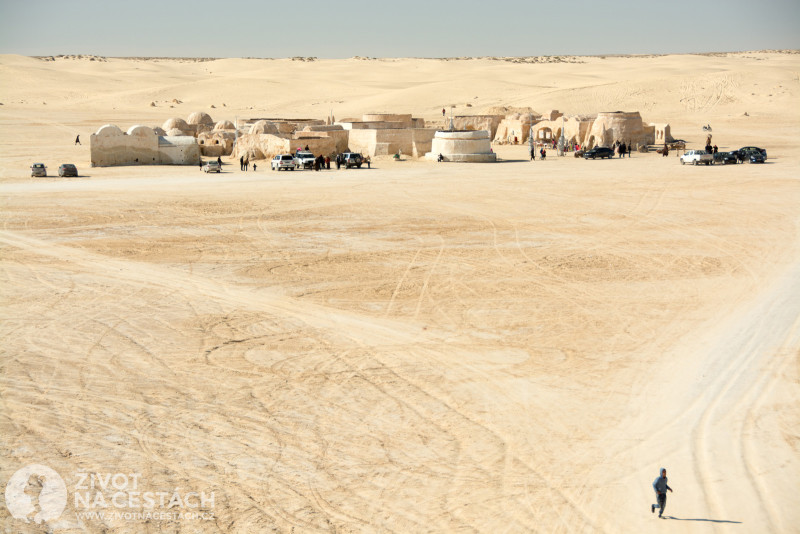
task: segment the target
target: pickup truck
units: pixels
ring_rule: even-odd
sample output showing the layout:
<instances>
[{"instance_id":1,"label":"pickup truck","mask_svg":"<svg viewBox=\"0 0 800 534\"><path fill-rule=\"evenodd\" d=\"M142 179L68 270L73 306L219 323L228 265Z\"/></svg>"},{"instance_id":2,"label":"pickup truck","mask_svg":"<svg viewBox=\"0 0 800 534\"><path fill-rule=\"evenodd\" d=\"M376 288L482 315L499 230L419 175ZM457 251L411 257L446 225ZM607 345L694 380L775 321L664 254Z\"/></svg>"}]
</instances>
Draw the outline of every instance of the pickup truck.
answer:
<instances>
[{"instance_id":1,"label":"pickup truck","mask_svg":"<svg viewBox=\"0 0 800 534\"><path fill-rule=\"evenodd\" d=\"M713 155L709 153L704 150L690 150L680 157L681 164L691 163L695 165L701 164L709 165L714 163Z\"/></svg>"}]
</instances>

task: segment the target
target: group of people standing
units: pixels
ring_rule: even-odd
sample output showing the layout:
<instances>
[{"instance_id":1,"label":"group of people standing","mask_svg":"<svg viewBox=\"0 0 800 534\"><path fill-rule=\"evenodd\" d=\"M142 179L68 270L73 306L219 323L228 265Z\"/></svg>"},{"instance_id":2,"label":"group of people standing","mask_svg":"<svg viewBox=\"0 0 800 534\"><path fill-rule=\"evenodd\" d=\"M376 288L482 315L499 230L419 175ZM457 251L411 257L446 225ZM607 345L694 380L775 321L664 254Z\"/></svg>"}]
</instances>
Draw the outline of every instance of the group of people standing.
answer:
<instances>
[{"instance_id":1,"label":"group of people standing","mask_svg":"<svg viewBox=\"0 0 800 534\"><path fill-rule=\"evenodd\" d=\"M626 152L630 159L632 152L632 143L626 144L623 140L621 143L618 139L614 144L614 153L619 157L625 157Z\"/></svg>"}]
</instances>

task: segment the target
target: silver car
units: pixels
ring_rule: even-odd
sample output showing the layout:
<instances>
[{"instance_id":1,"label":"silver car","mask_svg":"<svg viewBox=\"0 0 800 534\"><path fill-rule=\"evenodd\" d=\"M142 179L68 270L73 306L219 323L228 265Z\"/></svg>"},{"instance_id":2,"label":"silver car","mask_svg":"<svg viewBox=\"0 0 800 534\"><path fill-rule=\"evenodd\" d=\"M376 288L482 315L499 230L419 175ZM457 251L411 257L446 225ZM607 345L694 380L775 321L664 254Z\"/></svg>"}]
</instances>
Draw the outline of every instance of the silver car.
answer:
<instances>
[{"instance_id":1,"label":"silver car","mask_svg":"<svg viewBox=\"0 0 800 534\"><path fill-rule=\"evenodd\" d=\"M281 154L274 157L271 162L271 169L280 171L281 170L295 170L297 165L293 156L289 154Z\"/></svg>"},{"instance_id":2,"label":"silver car","mask_svg":"<svg viewBox=\"0 0 800 534\"><path fill-rule=\"evenodd\" d=\"M46 167L43 163L34 163L31 167L31 177L47 177Z\"/></svg>"},{"instance_id":3,"label":"silver car","mask_svg":"<svg viewBox=\"0 0 800 534\"><path fill-rule=\"evenodd\" d=\"M214 172L219 173L221 172L221 168L217 160L211 160L206 162L203 167L203 171L206 173Z\"/></svg>"}]
</instances>

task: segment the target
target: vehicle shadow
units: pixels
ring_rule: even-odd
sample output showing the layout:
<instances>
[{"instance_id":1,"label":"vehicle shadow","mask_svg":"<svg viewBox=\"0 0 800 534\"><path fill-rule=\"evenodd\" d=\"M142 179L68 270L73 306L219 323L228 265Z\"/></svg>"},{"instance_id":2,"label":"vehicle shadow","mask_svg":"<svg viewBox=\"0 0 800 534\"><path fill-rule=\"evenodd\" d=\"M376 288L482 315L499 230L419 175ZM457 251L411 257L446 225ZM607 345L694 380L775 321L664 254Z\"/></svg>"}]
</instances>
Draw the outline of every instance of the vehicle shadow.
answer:
<instances>
[{"instance_id":1,"label":"vehicle shadow","mask_svg":"<svg viewBox=\"0 0 800 534\"><path fill-rule=\"evenodd\" d=\"M664 516L665 518L673 520L684 521L705 522L716 523L739 524L743 523L739 521L725 520L712 519L702 518L682 518L671 516Z\"/></svg>"}]
</instances>

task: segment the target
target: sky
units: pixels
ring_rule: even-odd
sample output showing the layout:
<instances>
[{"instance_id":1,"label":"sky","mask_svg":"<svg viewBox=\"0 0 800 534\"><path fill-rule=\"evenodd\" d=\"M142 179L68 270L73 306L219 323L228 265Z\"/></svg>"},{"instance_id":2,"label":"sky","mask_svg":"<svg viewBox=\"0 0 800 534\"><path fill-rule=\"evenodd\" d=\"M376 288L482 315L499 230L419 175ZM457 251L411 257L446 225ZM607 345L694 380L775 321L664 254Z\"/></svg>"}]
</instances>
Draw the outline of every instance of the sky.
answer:
<instances>
[{"instance_id":1,"label":"sky","mask_svg":"<svg viewBox=\"0 0 800 534\"><path fill-rule=\"evenodd\" d=\"M274 2L269 0L170 0L0 0L0 53L32 56L89 54L112 57L139 56L180 57L275 57L314 56L319 58L378 57L429 57L647 54L737 51L769 49L800 49L800 0L727 0L723 1L583 0L492 0L407 0L400 2L357 0L311 0Z\"/></svg>"}]
</instances>

